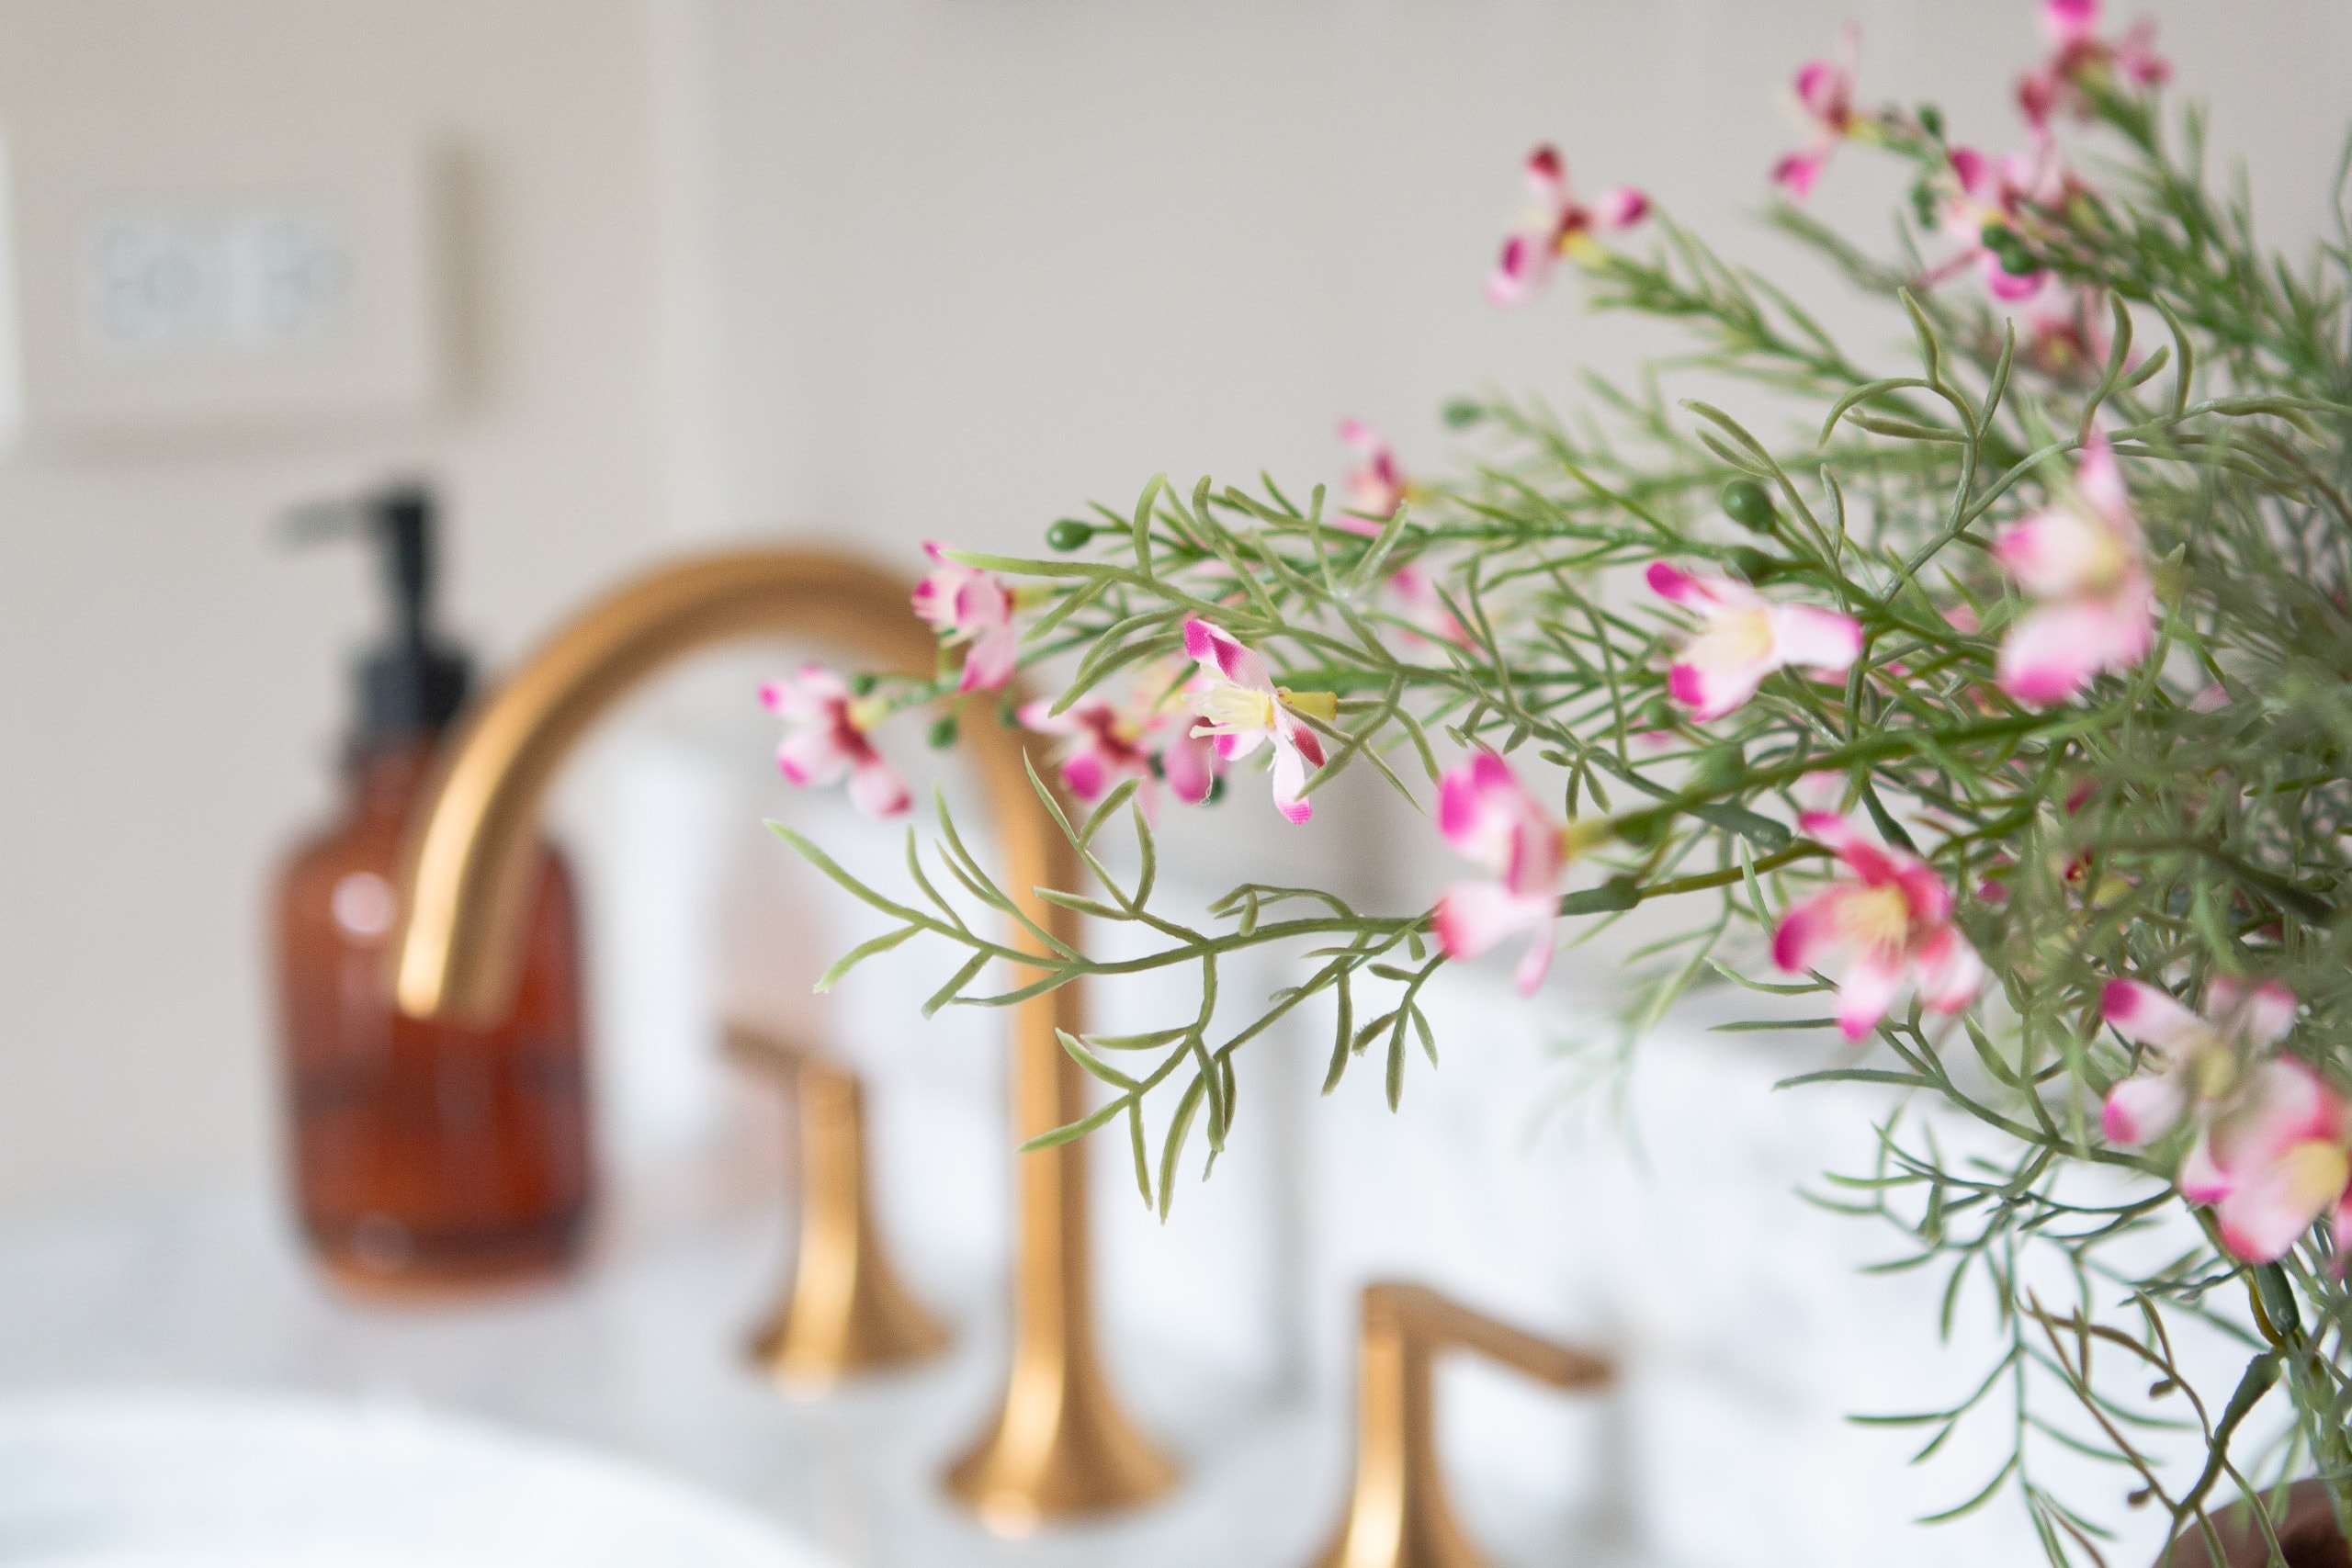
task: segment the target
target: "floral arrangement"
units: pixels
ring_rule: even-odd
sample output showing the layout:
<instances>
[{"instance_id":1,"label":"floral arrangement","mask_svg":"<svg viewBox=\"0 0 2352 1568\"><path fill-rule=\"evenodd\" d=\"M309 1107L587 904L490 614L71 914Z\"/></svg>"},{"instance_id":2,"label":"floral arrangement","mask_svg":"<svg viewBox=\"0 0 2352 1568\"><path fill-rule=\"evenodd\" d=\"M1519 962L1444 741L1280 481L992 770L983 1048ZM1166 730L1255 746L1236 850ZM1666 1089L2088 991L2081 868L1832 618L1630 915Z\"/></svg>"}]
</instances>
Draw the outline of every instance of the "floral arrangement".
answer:
<instances>
[{"instance_id":1,"label":"floral arrangement","mask_svg":"<svg viewBox=\"0 0 2352 1568\"><path fill-rule=\"evenodd\" d=\"M1893 1418L1942 1437L1978 1417L2015 1430L2011 1457L1955 1514L2007 1493L2023 1502L2052 1562L2098 1561L2099 1521L2037 1480L2040 1446L2057 1442L2114 1460L2132 1496L2211 1537L2210 1509L2292 1475L2316 1472L2352 1521L2346 1253L2352 1246L2352 231L2302 261L2259 249L2245 206L2204 177L2201 118L2163 113L2167 67L2145 26L2109 36L2096 0L2044 0L2051 54L2020 81L2021 149L1996 157L1954 141L1935 107L1863 107L1855 34L1794 80L1808 140L1777 164L1775 222L1907 320L1917 364L1884 374L1852 358L1791 295L1719 256L1632 188L1579 201L1554 149L1527 159L1532 212L1506 240L1486 291L1498 307L1528 306L1564 271L1581 274L1594 307L1656 316L1695 341L1672 374L1777 407L1785 434L1761 433L1711 401L1599 382L1576 423L1500 400L1450 405L1475 454L1455 479L1413 479L1371 431L1340 426L1361 460L1339 494L1150 482L1132 508L1054 522L1037 559L934 547L914 609L941 635L937 679L840 678L813 667L771 688L786 773L887 816L910 801L870 735L891 716L946 704L931 740L952 746L959 722L1011 722L1057 737L1068 831L1100 886L1042 895L1154 944L1116 966L1196 972L1200 1010L1150 1033L1063 1042L1108 1096L1055 1141L1124 1121L1144 1198L1165 1210L1187 1141L1221 1148L1237 1114L1234 1054L1308 1003L1332 1024L1328 1087L1370 1055L1396 1103L1411 1047L1437 1051L1423 989L1441 966L1519 942L1518 988L1534 991L1563 939L1659 904L1681 917L1645 953L1629 1039L1701 983L1830 1001L1824 1018L1854 1054L1805 1079L1871 1081L1980 1123L2007 1153L1998 1162L1949 1160L1899 1112L1881 1127L1879 1168L1843 1178L1849 1208L1898 1227L1915 1261L1994 1300L2007 1348L1973 1395L1949 1409ZM1153 906L1156 814L1259 792L1307 832L1317 790L1345 769L1374 770L1476 870L1419 911L1374 914L1320 888L1241 885L1190 926ZM1001 1005L1110 967L1069 948L1022 955L964 910L1013 907L944 821L934 882L910 830L907 899L852 878L804 838L778 829L893 924L835 968L920 934L967 954L931 1004ZM1872 256L1806 215L1803 202L1850 146L1897 160L1913 176L1895 254ZM1297 978L1230 1034L1212 1032L1221 963L1269 943L1306 949ZM2193 1388L2172 1347L2189 1319L2244 1344L2235 1388ZM1035 665L1069 672L1059 695L1012 709L997 693ZM2182 1474L2142 1434L2167 1421L2202 1436L2201 1461ZM2170 1218L2194 1244L2154 1268L2126 1241ZM2278 1442L2233 1441L2274 1388L2293 1415ZM1094 851L1106 830L1135 835L1138 873L1117 877ZM1030 965L1034 983L989 993L994 959ZM1173 1099L1155 1159L1142 1108Z\"/></svg>"}]
</instances>

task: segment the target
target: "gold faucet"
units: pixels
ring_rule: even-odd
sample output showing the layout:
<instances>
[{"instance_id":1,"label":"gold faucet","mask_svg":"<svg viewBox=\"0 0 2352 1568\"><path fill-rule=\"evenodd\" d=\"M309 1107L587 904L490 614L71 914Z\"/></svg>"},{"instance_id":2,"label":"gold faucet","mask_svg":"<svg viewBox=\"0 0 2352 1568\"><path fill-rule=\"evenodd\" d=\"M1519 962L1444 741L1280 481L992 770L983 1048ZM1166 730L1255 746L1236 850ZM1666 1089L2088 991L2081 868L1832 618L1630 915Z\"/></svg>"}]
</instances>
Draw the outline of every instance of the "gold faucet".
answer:
<instances>
[{"instance_id":1,"label":"gold faucet","mask_svg":"<svg viewBox=\"0 0 2352 1568\"><path fill-rule=\"evenodd\" d=\"M1485 1568L1485 1561L1463 1535L1451 1512L1435 1451L1432 1361L1436 1352L1448 1347L1474 1349L1560 1388L1605 1386L1614 1379L1611 1363L1591 1355L1540 1338L1469 1309L1425 1286L1385 1280L1363 1288L1356 1469L1348 1509L1332 1543L1316 1561L1314 1568Z\"/></svg>"},{"instance_id":2,"label":"gold faucet","mask_svg":"<svg viewBox=\"0 0 2352 1568\"><path fill-rule=\"evenodd\" d=\"M512 1004L537 822L544 793L573 745L619 698L656 671L711 646L753 638L797 637L839 646L875 666L926 677L935 667L935 637L912 615L904 581L842 556L810 550L759 547L688 560L630 582L562 626L476 712L442 761L411 831L394 982L399 1004L411 1015L494 1021ZM1168 1491L1177 1473L1121 1409L1102 1372L1095 1343L1083 1143L1070 1143L1020 1156L1011 1371L995 1423L948 1474L946 1485L1000 1533L1020 1533L1046 1519L1138 1506ZM992 724L971 724L965 739L1000 831L1008 890L1026 917L1062 942L1076 942L1076 919L1032 890L1077 886L1078 857L1031 788L1023 758L1031 738ZM1012 1122L1018 1142L1086 1114L1085 1078L1057 1043L1056 1030L1083 1031L1076 987L1061 987L1012 1008ZM1009 942L1033 953L1041 948L1016 922Z\"/></svg>"},{"instance_id":3,"label":"gold faucet","mask_svg":"<svg viewBox=\"0 0 2352 1568\"><path fill-rule=\"evenodd\" d=\"M789 1296L752 1337L752 1359L790 1393L804 1397L824 1393L846 1376L907 1365L946 1348L952 1337L909 1291L889 1264L873 1217L865 1145L864 1097L857 1075L836 1064L745 1025L730 1025L726 1033L730 1054L753 1069L788 1075L794 1082L799 1132L800 1205L797 1258Z\"/></svg>"}]
</instances>

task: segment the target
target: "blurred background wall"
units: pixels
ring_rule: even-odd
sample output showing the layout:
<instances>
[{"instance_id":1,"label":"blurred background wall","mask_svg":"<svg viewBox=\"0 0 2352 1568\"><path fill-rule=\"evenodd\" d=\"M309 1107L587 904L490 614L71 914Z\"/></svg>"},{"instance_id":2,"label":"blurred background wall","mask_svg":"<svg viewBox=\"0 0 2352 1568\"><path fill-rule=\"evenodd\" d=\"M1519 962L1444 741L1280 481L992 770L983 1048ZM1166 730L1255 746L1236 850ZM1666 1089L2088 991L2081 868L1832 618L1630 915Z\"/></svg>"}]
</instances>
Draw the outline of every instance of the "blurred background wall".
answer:
<instances>
[{"instance_id":1,"label":"blurred background wall","mask_svg":"<svg viewBox=\"0 0 2352 1568\"><path fill-rule=\"evenodd\" d=\"M2041 47L2030 6L1676 0L1635 7L1573 0L1230 0L1170 7L1072 0L0 0L0 126L12 151L63 160L129 126L202 150L332 139L356 124L414 141L441 171L450 375L430 412L401 420L113 446L19 446L0 468L0 1211L84 1198L141 1183L256 1172L274 1157L275 1106L264 901L274 857L328 802L345 652L373 622L373 592L357 555L290 558L269 543L269 523L290 502L410 469L443 481L454 530L450 622L502 662L596 587L670 549L747 533L823 537L913 567L922 538L1016 548L1090 497L1125 504L1150 473L1335 481L1347 465L1330 427L1351 413L1389 431L1409 466L1442 468L1441 400L1487 386L1572 395L1579 367L1622 371L1659 341L1577 311L1573 283L1531 312L1498 313L1478 294L1532 142L1556 140L1585 188L1632 181L1740 256L1780 267L1786 249L1743 225L1795 130L1780 100L1789 72L1853 15L1865 28L1864 96L1936 96L1962 139L2011 145L2010 77ZM2254 155L2258 207L2274 239L2318 231L2340 137L2352 11L2325 0L2151 6L2186 86L2214 105L2217 156ZM1849 152L1816 198L1824 213L1878 234L1895 183ZM1226 812L1196 831L1207 875L1265 852L1271 816ZM575 839L609 829L593 789L570 802ZM592 930L631 897L609 876L591 883ZM1429 896L1409 864L1386 875L1399 901ZM1886 322L1869 319L1861 342L1894 356Z\"/></svg>"},{"instance_id":2,"label":"blurred background wall","mask_svg":"<svg viewBox=\"0 0 2352 1568\"><path fill-rule=\"evenodd\" d=\"M439 170L451 293L447 396L429 416L386 425L16 452L0 468L0 986L9 1017L0 1101L0 1201L17 1205L169 1179L250 1170L272 1158L277 1119L264 902L274 863L299 826L325 811L346 703L344 654L376 625L371 567L353 549L287 554L269 531L288 503L414 468L445 481L456 524L450 615L494 660L509 659L566 606L656 547L662 492L656 427L653 107L645 6L624 0L445 0L74 3L0 6L0 123L15 157L70 160L127 130L220 150L226 179L254 142L331 140L354 124L410 139Z\"/></svg>"}]
</instances>

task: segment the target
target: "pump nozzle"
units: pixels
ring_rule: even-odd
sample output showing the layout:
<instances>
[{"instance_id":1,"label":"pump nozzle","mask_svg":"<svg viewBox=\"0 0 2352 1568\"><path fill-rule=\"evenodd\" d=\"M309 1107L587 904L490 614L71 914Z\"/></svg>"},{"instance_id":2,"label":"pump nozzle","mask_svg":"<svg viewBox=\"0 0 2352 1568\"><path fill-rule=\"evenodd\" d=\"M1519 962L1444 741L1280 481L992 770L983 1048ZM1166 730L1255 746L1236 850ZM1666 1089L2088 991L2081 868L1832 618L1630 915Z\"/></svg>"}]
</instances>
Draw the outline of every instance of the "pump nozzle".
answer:
<instances>
[{"instance_id":1,"label":"pump nozzle","mask_svg":"<svg viewBox=\"0 0 2352 1568\"><path fill-rule=\"evenodd\" d=\"M392 620L385 640L364 654L356 668L360 712L356 742L362 748L398 741L444 728L463 705L469 686L470 664L462 651L435 642L431 626L435 504L431 490L420 482L401 480L362 496L311 502L291 510L282 528L289 543L305 544L327 538L367 537L378 547Z\"/></svg>"}]
</instances>

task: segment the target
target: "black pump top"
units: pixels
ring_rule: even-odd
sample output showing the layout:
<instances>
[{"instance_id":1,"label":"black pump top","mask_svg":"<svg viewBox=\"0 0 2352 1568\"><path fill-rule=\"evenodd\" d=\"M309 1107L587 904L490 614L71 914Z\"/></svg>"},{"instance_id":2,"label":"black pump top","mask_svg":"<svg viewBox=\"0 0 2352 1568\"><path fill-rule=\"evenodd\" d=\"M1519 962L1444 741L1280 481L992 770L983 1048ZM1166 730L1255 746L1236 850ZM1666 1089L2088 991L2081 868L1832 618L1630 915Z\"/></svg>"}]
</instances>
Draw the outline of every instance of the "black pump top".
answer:
<instances>
[{"instance_id":1,"label":"black pump top","mask_svg":"<svg viewBox=\"0 0 2352 1568\"><path fill-rule=\"evenodd\" d=\"M314 503L299 509L288 519L288 533L297 542L365 535L378 547L392 619L384 640L366 650L355 665L358 713L354 745L360 751L397 745L445 728L463 706L470 687L471 663L461 649L436 640L431 627L435 501L430 490L419 482L397 482L359 498Z\"/></svg>"}]
</instances>

